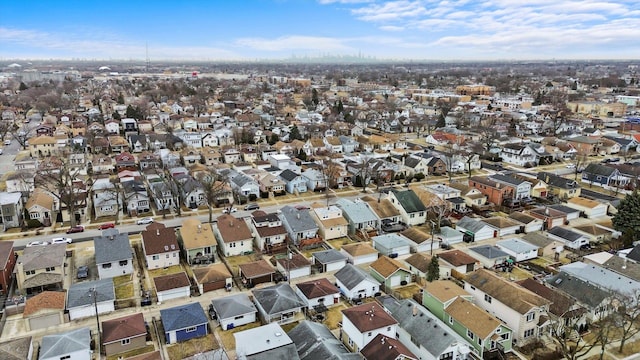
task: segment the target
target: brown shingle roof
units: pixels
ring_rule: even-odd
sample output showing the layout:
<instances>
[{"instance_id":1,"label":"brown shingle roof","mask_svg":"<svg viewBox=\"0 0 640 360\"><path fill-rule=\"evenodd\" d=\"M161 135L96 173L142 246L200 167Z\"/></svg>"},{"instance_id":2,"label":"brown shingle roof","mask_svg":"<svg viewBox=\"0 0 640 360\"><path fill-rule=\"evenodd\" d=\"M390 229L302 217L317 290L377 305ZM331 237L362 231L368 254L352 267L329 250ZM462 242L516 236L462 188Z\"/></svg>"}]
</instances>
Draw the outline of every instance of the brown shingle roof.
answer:
<instances>
[{"instance_id":1,"label":"brown shingle roof","mask_svg":"<svg viewBox=\"0 0 640 360\"><path fill-rule=\"evenodd\" d=\"M266 260L262 259L257 261L238 265L239 269L241 273L244 277L249 279L259 277L266 275L275 273L275 270L273 268Z\"/></svg>"},{"instance_id":2,"label":"brown shingle roof","mask_svg":"<svg viewBox=\"0 0 640 360\"><path fill-rule=\"evenodd\" d=\"M311 262L305 257L301 254L293 254L290 261L287 257L275 259L279 264L285 268L289 267L291 270L296 269L308 267L311 265Z\"/></svg>"},{"instance_id":3,"label":"brown shingle roof","mask_svg":"<svg viewBox=\"0 0 640 360\"><path fill-rule=\"evenodd\" d=\"M190 286L190 282L188 277L185 272L179 272L181 273L172 274L153 278L156 289L157 292L169 290L183 287Z\"/></svg>"},{"instance_id":4,"label":"brown shingle roof","mask_svg":"<svg viewBox=\"0 0 640 360\"><path fill-rule=\"evenodd\" d=\"M428 267L430 263L432 258L430 255L422 253L416 253L404 260L408 264L420 271L424 273L428 272Z\"/></svg>"},{"instance_id":5,"label":"brown shingle roof","mask_svg":"<svg viewBox=\"0 0 640 360\"><path fill-rule=\"evenodd\" d=\"M296 285L305 296L308 299L312 299L340 293L339 289L325 278L319 278L321 279L313 280L309 281L296 284Z\"/></svg>"},{"instance_id":6,"label":"brown shingle roof","mask_svg":"<svg viewBox=\"0 0 640 360\"><path fill-rule=\"evenodd\" d=\"M568 296L534 280L529 278L516 282L521 286L552 302L549 309L551 313L557 316L561 316L567 312L576 302Z\"/></svg>"},{"instance_id":7,"label":"brown shingle roof","mask_svg":"<svg viewBox=\"0 0 640 360\"><path fill-rule=\"evenodd\" d=\"M56 310L63 311L65 308L65 302L66 294L65 292L49 291L45 291L26 300L23 317L27 317L41 310Z\"/></svg>"},{"instance_id":8,"label":"brown shingle roof","mask_svg":"<svg viewBox=\"0 0 640 360\"><path fill-rule=\"evenodd\" d=\"M396 208L393 205L389 199L383 199L378 202L378 199L369 196L365 196L360 199L365 201L379 218L383 219L386 218L390 218L400 216L400 211Z\"/></svg>"},{"instance_id":9,"label":"brown shingle roof","mask_svg":"<svg viewBox=\"0 0 640 360\"><path fill-rule=\"evenodd\" d=\"M102 322L102 338L103 344L106 344L125 339L141 336L146 336L146 329L142 313L135 314L115 319Z\"/></svg>"},{"instance_id":10,"label":"brown shingle roof","mask_svg":"<svg viewBox=\"0 0 640 360\"><path fill-rule=\"evenodd\" d=\"M155 229L147 227L147 230L141 232L144 250L146 255L152 255L170 252L179 251L179 247L175 231L173 228L160 227L156 226ZM159 223L154 223L150 225L155 225Z\"/></svg>"},{"instance_id":11,"label":"brown shingle roof","mask_svg":"<svg viewBox=\"0 0 640 360\"><path fill-rule=\"evenodd\" d=\"M510 227L520 226L520 223L519 223L512 219L498 216L481 220L483 222L495 228L502 229Z\"/></svg>"},{"instance_id":12,"label":"brown shingle roof","mask_svg":"<svg viewBox=\"0 0 640 360\"><path fill-rule=\"evenodd\" d=\"M445 302L460 296L465 296L471 295L462 288L455 283L449 280L437 280L425 283L425 292L430 294L441 302Z\"/></svg>"},{"instance_id":13,"label":"brown shingle roof","mask_svg":"<svg viewBox=\"0 0 640 360\"><path fill-rule=\"evenodd\" d=\"M374 302L370 303L367 303L347 309L341 311L343 314L361 333L397 324L396 320L384 310L381 306Z\"/></svg>"},{"instance_id":14,"label":"brown shingle roof","mask_svg":"<svg viewBox=\"0 0 640 360\"><path fill-rule=\"evenodd\" d=\"M184 219L180 232L185 249L195 249L210 246L214 246L217 244L210 224L206 223L201 223L201 221L196 218L190 218L185 220Z\"/></svg>"},{"instance_id":15,"label":"brown shingle roof","mask_svg":"<svg viewBox=\"0 0 640 360\"><path fill-rule=\"evenodd\" d=\"M417 244L420 244L430 239L431 235L427 232L423 230L418 227L410 227L400 233L403 236L407 238Z\"/></svg>"},{"instance_id":16,"label":"brown shingle roof","mask_svg":"<svg viewBox=\"0 0 640 360\"><path fill-rule=\"evenodd\" d=\"M354 257L371 254L373 253L377 253L377 249L376 251L370 244L366 243L357 243L353 244L349 244L345 245L340 248L349 254Z\"/></svg>"},{"instance_id":17,"label":"brown shingle roof","mask_svg":"<svg viewBox=\"0 0 640 360\"><path fill-rule=\"evenodd\" d=\"M440 253L438 256L445 261L455 267L464 265L475 264L478 260L460 250L452 250L446 252Z\"/></svg>"},{"instance_id":18,"label":"brown shingle roof","mask_svg":"<svg viewBox=\"0 0 640 360\"><path fill-rule=\"evenodd\" d=\"M417 358L408 348L399 341L397 339L388 337L382 334L379 334L361 350L361 354L368 360L396 360L400 359L407 360L416 360Z\"/></svg>"},{"instance_id":19,"label":"brown shingle roof","mask_svg":"<svg viewBox=\"0 0 640 360\"><path fill-rule=\"evenodd\" d=\"M197 267L192 269L194 276L200 284L225 280L232 277L232 275L226 266L222 263L218 263L203 267Z\"/></svg>"},{"instance_id":20,"label":"brown shingle roof","mask_svg":"<svg viewBox=\"0 0 640 360\"><path fill-rule=\"evenodd\" d=\"M466 276L465 281L509 307L515 310L521 314L525 314L535 307L540 307L551 303L542 297L514 283L512 283L485 269L480 269Z\"/></svg>"},{"instance_id":21,"label":"brown shingle roof","mask_svg":"<svg viewBox=\"0 0 640 360\"><path fill-rule=\"evenodd\" d=\"M388 278L389 277L399 270L403 270L409 272L401 263L397 261L386 256L382 256L372 263L371 262L370 267L384 278Z\"/></svg>"},{"instance_id":22,"label":"brown shingle roof","mask_svg":"<svg viewBox=\"0 0 640 360\"><path fill-rule=\"evenodd\" d=\"M485 339L492 335L499 326L501 322L487 312L465 299L457 297L445 310L448 314L481 339Z\"/></svg>"},{"instance_id":23,"label":"brown shingle roof","mask_svg":"<svg viewBox=\"0 0 640 360\"><path fill-rule=\"evenodd\" d=\"M222 238L223 242L228 243L246 240L251 240L253 236L250 229L244 220L236 218L229 214L225 214L218 217L217 226L219 232Z\"/></svg>"}]
</instances>

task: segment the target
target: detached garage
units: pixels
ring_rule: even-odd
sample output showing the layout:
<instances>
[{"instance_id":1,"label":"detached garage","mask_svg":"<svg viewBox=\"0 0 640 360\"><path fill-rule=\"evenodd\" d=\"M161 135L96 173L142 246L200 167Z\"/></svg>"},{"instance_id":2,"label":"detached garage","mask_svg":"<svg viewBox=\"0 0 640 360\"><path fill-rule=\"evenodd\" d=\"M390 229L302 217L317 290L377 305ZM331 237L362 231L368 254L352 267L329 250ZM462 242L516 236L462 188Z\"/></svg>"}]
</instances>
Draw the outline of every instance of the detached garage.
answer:
<instances>
[{"instance_id":1,"label":"detached garage","mask_svg":"<svg viewBox=\"0 0 640 360\"><path fill-rule=\"evenodd\" d=\"M230 289L233 285L232 276L230 272L223 263L217 263L202 267L197 267L192 269L199 291L201 295L206 292L225 288Z\"/></svg>"},{"instance_id":2,"label":"detached garage","mask_svg":"<svg viewBox=\"0 0 640 360\"><path fill-rule=\"evenodd\" d=\"M95 307L97 307L98 313L102 314L114 311L115 307L115 291L112 277L107 279L92 281L87 281L74 284L69 288L67 295L67 308L70 320L74 320L82 318L91 317L96 315Z\"/></svg>"},{"instance_id":3,"label":"detached garage","mask_svg":"<svg viewBox=\"0 0 640 360\"><path fill-rule=\"evenodd\" d=\"M65 292L45 291L26 300L23 316L26 320L30 331L61 325L64 321L65 300L66 294Z\"/></svg>"},{"instance_id":4,"label":"detached garage","mask_svg":"<svg viewBox=\"0 0 640 360\"><path fill-rule=\"evenodd\" d=\"M500 241L495 244L501 250L510 255L511 258L515 259L516 262L520 262L530 260L538 257L538 251L539 247L531 244L520 239L514 238Z\"/></svg>"},{"instance_id":5,"label":"detached garage","mask_svg":"<svg viewBox=\"0 0 640 360\"><path fill-rule=\"evenodd\" d=\"M410 254L410 241L404 237L397 234L384 234L372 238L373 247L379 252L384 255L391 257L396 257L404 255Z\"/></svg>"},{"instance_id":6,"label":"detached garage","mask_svg":"<svg viewBox=\"0 0 640 360\"><path fill-rule=\"evenodd\" d=\"M467 217L463 217L456 225L456 229L466 235L471 237L472 241L478 242L483 240L490 239L494 237L494 229L487 224L483 222L473 218Z\"/></svg>"},{"instance_id":7,"label":"detached garage","mask_svg":"<svg viewBox=\"0 0 640 360\"><path fill-rule=\"evenodd\" d=\"M156 277L153 279L155 285L158 302L163 302L174 299L190 297L190 288L191 284L187 275L184 271L180 273Z\"/></svg>"},{"instance_id":8,"label":"detached garage","mask_svg":"<svg viewBox=\"0 0 640 360\"><path fill-rule=\"evenodd\" d=\"M597 201L584 198L580 197L575 197L567 200L567 206L578 210L586 216L586 217L591 219L605 216L607 215L608 205L601 203Z\"/></svg>"}]
</instances>

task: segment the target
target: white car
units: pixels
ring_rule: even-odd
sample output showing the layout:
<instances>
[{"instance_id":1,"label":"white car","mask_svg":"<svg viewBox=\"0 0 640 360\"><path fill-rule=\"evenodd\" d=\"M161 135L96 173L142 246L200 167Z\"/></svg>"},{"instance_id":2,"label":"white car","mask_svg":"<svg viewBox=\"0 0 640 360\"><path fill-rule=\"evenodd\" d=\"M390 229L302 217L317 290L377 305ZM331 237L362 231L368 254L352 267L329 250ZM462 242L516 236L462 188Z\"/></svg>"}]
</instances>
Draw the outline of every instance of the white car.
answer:
<instances>
[{"instance_id":1,"label":"white car","mask_svg":"<svg viewBox=\"0 0 640 360\"><path fill-rule=\"evenodd\" d=\"M12 140L8 139L4 141L4 144L7 145L11 145L11 141Z\"/></svg>"},{"instance_id":2,"label":"white car","mask_svg":"<svg viewBox=\"0 0 640 360\"><path fill-rule=\"evenodd\" d=\"M576 167L576 165L572 163L570 163L566 165L566 168L571 169L575 169Z\"/></svg>"},{"instance_id":3,"label":"white car","mask_svg":"<svg viewBox=\"0 0 640 360\"><path fill-rule=\"evenodd\" d=\"M26 245L26 247L43 246L49 245L50 244L46 241L32 241Z\"/></svg>"},{"instance_id":4,"label":"white car","mask_svg":"<svg viewBox=\"0 0 640 360\"><path fill-rule=\"evenodd\" d=\"M57 244L64 243L71 244L73 239L65 237L60 237L58 238L54 238L51 240L51 244Z\"/></svg>"},{"instance_id":5,"label":"white car","mask_svg":"<svg viewBox=\"0 0 640 360\"><path fill-rule=\"evenodd\" d=\"M222 210L222 213L225 214L230 213L234 213L238 211L237 208L231 208L230 212L228 208L226 208Z\"/></svg>"},{"instance_id":6,"label":"white car","mask_svg":"<svg viewBox=\"0 0 640 360\"><path fill-rule=\"evenodd\" d=\"M142 225L149 224L154 222L153 218L149 217L145 218L143 218L136 221L137 225Z\"/></svg>"}]
</instances>

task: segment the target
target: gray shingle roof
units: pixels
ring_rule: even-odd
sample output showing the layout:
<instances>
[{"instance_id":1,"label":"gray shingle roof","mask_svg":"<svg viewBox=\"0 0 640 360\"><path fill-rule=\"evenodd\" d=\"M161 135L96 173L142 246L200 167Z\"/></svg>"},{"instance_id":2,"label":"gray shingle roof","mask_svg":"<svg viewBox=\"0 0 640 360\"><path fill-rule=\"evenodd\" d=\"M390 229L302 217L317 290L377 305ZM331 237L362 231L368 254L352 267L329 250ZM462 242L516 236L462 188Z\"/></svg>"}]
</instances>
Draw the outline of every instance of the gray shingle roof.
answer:
<instances>
[{"instance_id":1,"label":"gray shingle roof","mask_svg":"<svg viewBox=\"0 0 640 360\"><path fill-rule=\"evenodd\" d=\"M291 206L286 206L281 209L280 215L282 219L294 233L303 232L310 230L318 229L318 225L314 221L309 213L309 210L299 210Z\"/></svg>"},{"instance_id":2,"label":"gray shingle roof","mask_svg":"<svg viewBox=\"0 0 640 360\"><path fill-rule=\"evenodd\" d=\"M111 301L115 300L115 293L113 279L109 278L107 279L75 283L69 288L67 296L67 309L94 304L93 295L93 291L94 287L97 295L96 302L101 303L99 302Z\"/></svg>"},{"instance_id":3,"label":"gray shingle roof","mask_svg":"<svg viewBox=\"0 0 640 360\"><path fill-rule=\"evenodd\" d=\"M611 167L606 166L601 164L594 163L590 163L583 171L583 173L608 177L612 176L616 169Z\"/></svg>"},{"instance_id":4,"label":"gray shingle roof","mask_svg":"<svg viewBox=\"0 0 640 360\"><path fill-rule=\"evenodd\" d=\"M639 282L628 277L605 268L594 264L587 264L583 262L575 262L559 267L560 271L564 272L600 287L600 288L617 292L624 295L628 295L631 293L640 294L640 282Z\"/></svg>"},{"instance_id":5,"label":"gray shingle roof","mask_svg":"<svg viewBox=\"0 0 640 360\"><path fill-rule=\"evenodd\" d=\"M22 256L18 258L18 262L22 262L24 271L43 269L49 267L59 267L63 266L66 252L66 243L62 243L60 244L51 244L47 246L42 246L26 247L23 252Z\"/></svg>"},{"instance_id":6,"label":"gray shingle roof","mask_svg":"<svg viewBox=\"0 0 640 360\"><path fill-rule=\"evenodd\" d=\"M577 240L584 236L583 235L567 228L557 226L547 231L549 232L549 233L561 238L572 242Z\"/></svg>"},{"instance_id":7,"label":"gray shingle roof","mask_svg":"<svg viewBox=\"0 0 640 360\"><path fill-rule=\"evenodd\" d=\"M293 310L294 309L303 307L306 305L289 285L285 283L281 283L279 284L260 289L256 289L252 291L255 301L264 309L267 314L271 315Z\"/></svg>"},{"instance_id":8,"label":"gray shingle roof","mask_svg":"<svg viewBox=\"0 0 640 360\"><path fill-rule=\"evenodd\" d=\"M301 175L297 174L289 169L286 169L280 173L279 176L281 178L286 182L289 182Z\"/></svg>"},{"instance_id":9,"label":"gray shingle roof","mask_svg":"<svg viewBox=\"0 0 640 360\"><path fill-rule=\"evenodd\" d=\"M329 249L329 250L314 252L313 256L317 262L324 264L335 262L344 261L348 258L344 254L335 249Z\"/></svg>"},{"instance_id":10,"label":"gray shingle roof","mask_svg":"<svg viewBox=\"0 0 640 360\"><path fill-rule=\"evenodd\" d=\"M482 245L478 246L469 248L469 250L474 252L488 259L495 259L503 257L508 257L509 255L496 246L490 245Z\"/></svg>"},{"instance_id":11,"label":"gray shingle roof","mask_svg":"<svg viewBox=\"0 0 640 360\"><path fill-rule=\"evenodd\" d=\"M574 298L578 301L591 307L595 307L601 305L604 300L612 294L588 282L584 281L567 273L561 272L545 280L550 285Z\"/></svg>"},{"instance_id":12,"label":"gray shingle roof","mask_svg":"<svg viewBox=\"0 0 640 360\"><path fill-rule=\"evenodd\" d=\"M102 232L102 236L94 238L95 255L97 264L107 263L115 261L126 260L132 260L132 250L129 239L128 234L124 233L121 234L117 229L108 229Z\"/></svg>"},{"instance_id":13,"label":"gray shingle roof","mask_svg":"<svg viewBox=\"0 0 640 360\"><path fill-rule=\"evenodd\" d=\"M42 339L39 359L58 359L73 352L85 350L88 352L90 349L91 337L89 328L80 328L68 332L52 335L45 335Z\"/></svg>"},{"instance_id":14,"label":"gray shingle roof","mask_svg":"<svg viewBox=\"0 0 640 360\"><path fill-rule=\"evenodd\" d=\"M325 325L306 320L303 320L295 327L288 334L296 346L298 354L301 360L352 360L363 359L362 355L349 352L346 348L331 332Z\"/></svg>"},{"instance_id":15,"label":"gray shingle roof","mask_svg":"<svg viewBox=\"0 0 640 360\"><path fill-rule=\"evenodd\" d=\"M456 227L460 227L463 228L468 231L475 233L488 226L487 224L474 218L472 218L465 216L456 224Z\"/></svg>"},{"instance_id":16,"label":"gray shingle roof","mask_svg":"<svg viewBox=\"0 0 640 360\"><path fill-rule=\"evenodd\" d=\"M517 186L526 182L529 182L524 180L509 176L500 174L495 174L490 176L490 178L494 180L502 183L506 183L512 185Z\"/></svg>"},{"instance_id":17,"label":"gray shingle roof","mask_svg":"<svg viewBox=\"0 0 640 360\"><path fill-rule=\"evenodd\" d=\"M496 242L496 246L510 250L516 253L523 253L538 249L539 247L528 243L528 242L515 238L511 238L513 239L508 239Z\"/></svg>"},{"instance_id":18,"label":"gray shingle roof","mask_svg":"<svg viewBox=\"0 0 640 360\"><path fill-rule=\"evenodd\" d=\"M400 327L410 334L413 339L437 359L443 351L454 343L465 344L466 342L450 328L415 301L408 299L393 302L388 301L384 304L398 322ZM418 315L414 316L416 309Z\"/></svg>"},{"instance_id":19,"label":"gray shingle roof","mask_svg":"<svg viewBox=\"0 0 640 360\"><path fill-rule=\"evenodd\" d=\"M196 302L161 310L160 311L160 315L165 332L170 331L174 331L191 327L197 326L208 323L208 320L200 303Z\"/></svg>"},{"instance_id":20,"label":"gray shingle roof","mask_svg":"<svg viewBox=\"0 0 640 360\"><path fill-rule=\"evenodd\" d=\"M343 211L344 217L356 224L377 221L378 219L377 215L374 213L366 202L360 201L355 202L350 200L341 198L337 200L336 205L340 207Z\"/></svg>"},{"instance_id":21,"label":"gray shingle roof","mask_svg":"<svg viewBox=\"0 0 640 360\"><path fill-rule=\"evenodd\" d=\"M349 291L366 279L374 283L380 283L372 277L366 272L358 267L351 264L348 264L335 273L335 278L339 280Z\"/></svg>"},{"instance_id":22,"label":"gray shingle roof","mask_svg":"<svg viewBox=\"0 0 640 360\"><path fill-rule=\"evenodd\" d=\"M241 293L225 297L213 299L211 302L217 315L221 319L225 319L258 311L253 303L245 293Z\"/></svg>"}]
</instances>

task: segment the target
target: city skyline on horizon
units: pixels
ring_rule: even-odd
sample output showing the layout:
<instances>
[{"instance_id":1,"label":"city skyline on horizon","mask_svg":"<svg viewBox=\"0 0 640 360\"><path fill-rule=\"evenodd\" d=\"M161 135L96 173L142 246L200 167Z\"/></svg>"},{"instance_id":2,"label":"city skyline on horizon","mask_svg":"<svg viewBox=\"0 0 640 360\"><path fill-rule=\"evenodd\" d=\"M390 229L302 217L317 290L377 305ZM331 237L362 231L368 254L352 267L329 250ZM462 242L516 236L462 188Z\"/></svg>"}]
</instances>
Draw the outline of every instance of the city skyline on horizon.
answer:
<instances>
[{"instance_id":1,"label":"city skyline on horizon","mask_svg":"<svg viewBox=\"0 0 640 360\"><path fill-rule=\"evenodd\" d=\"M499 61L542 60L630 60L640 58L640 3L635 1L525 0L514 3L508 0L491 0L478 3L467 0L408 0L390 1L368 0L249 0L241 2L195 1L179 4L169 1L157 1L152 5L115 0L107 5L73 1L60 4L27 0L22 2L5 2L0 5L0 13L5 14L0 24L1 59L116 61L252 61L312 60L348 58L366 61Z\"/></svg>"}]
</instances>

